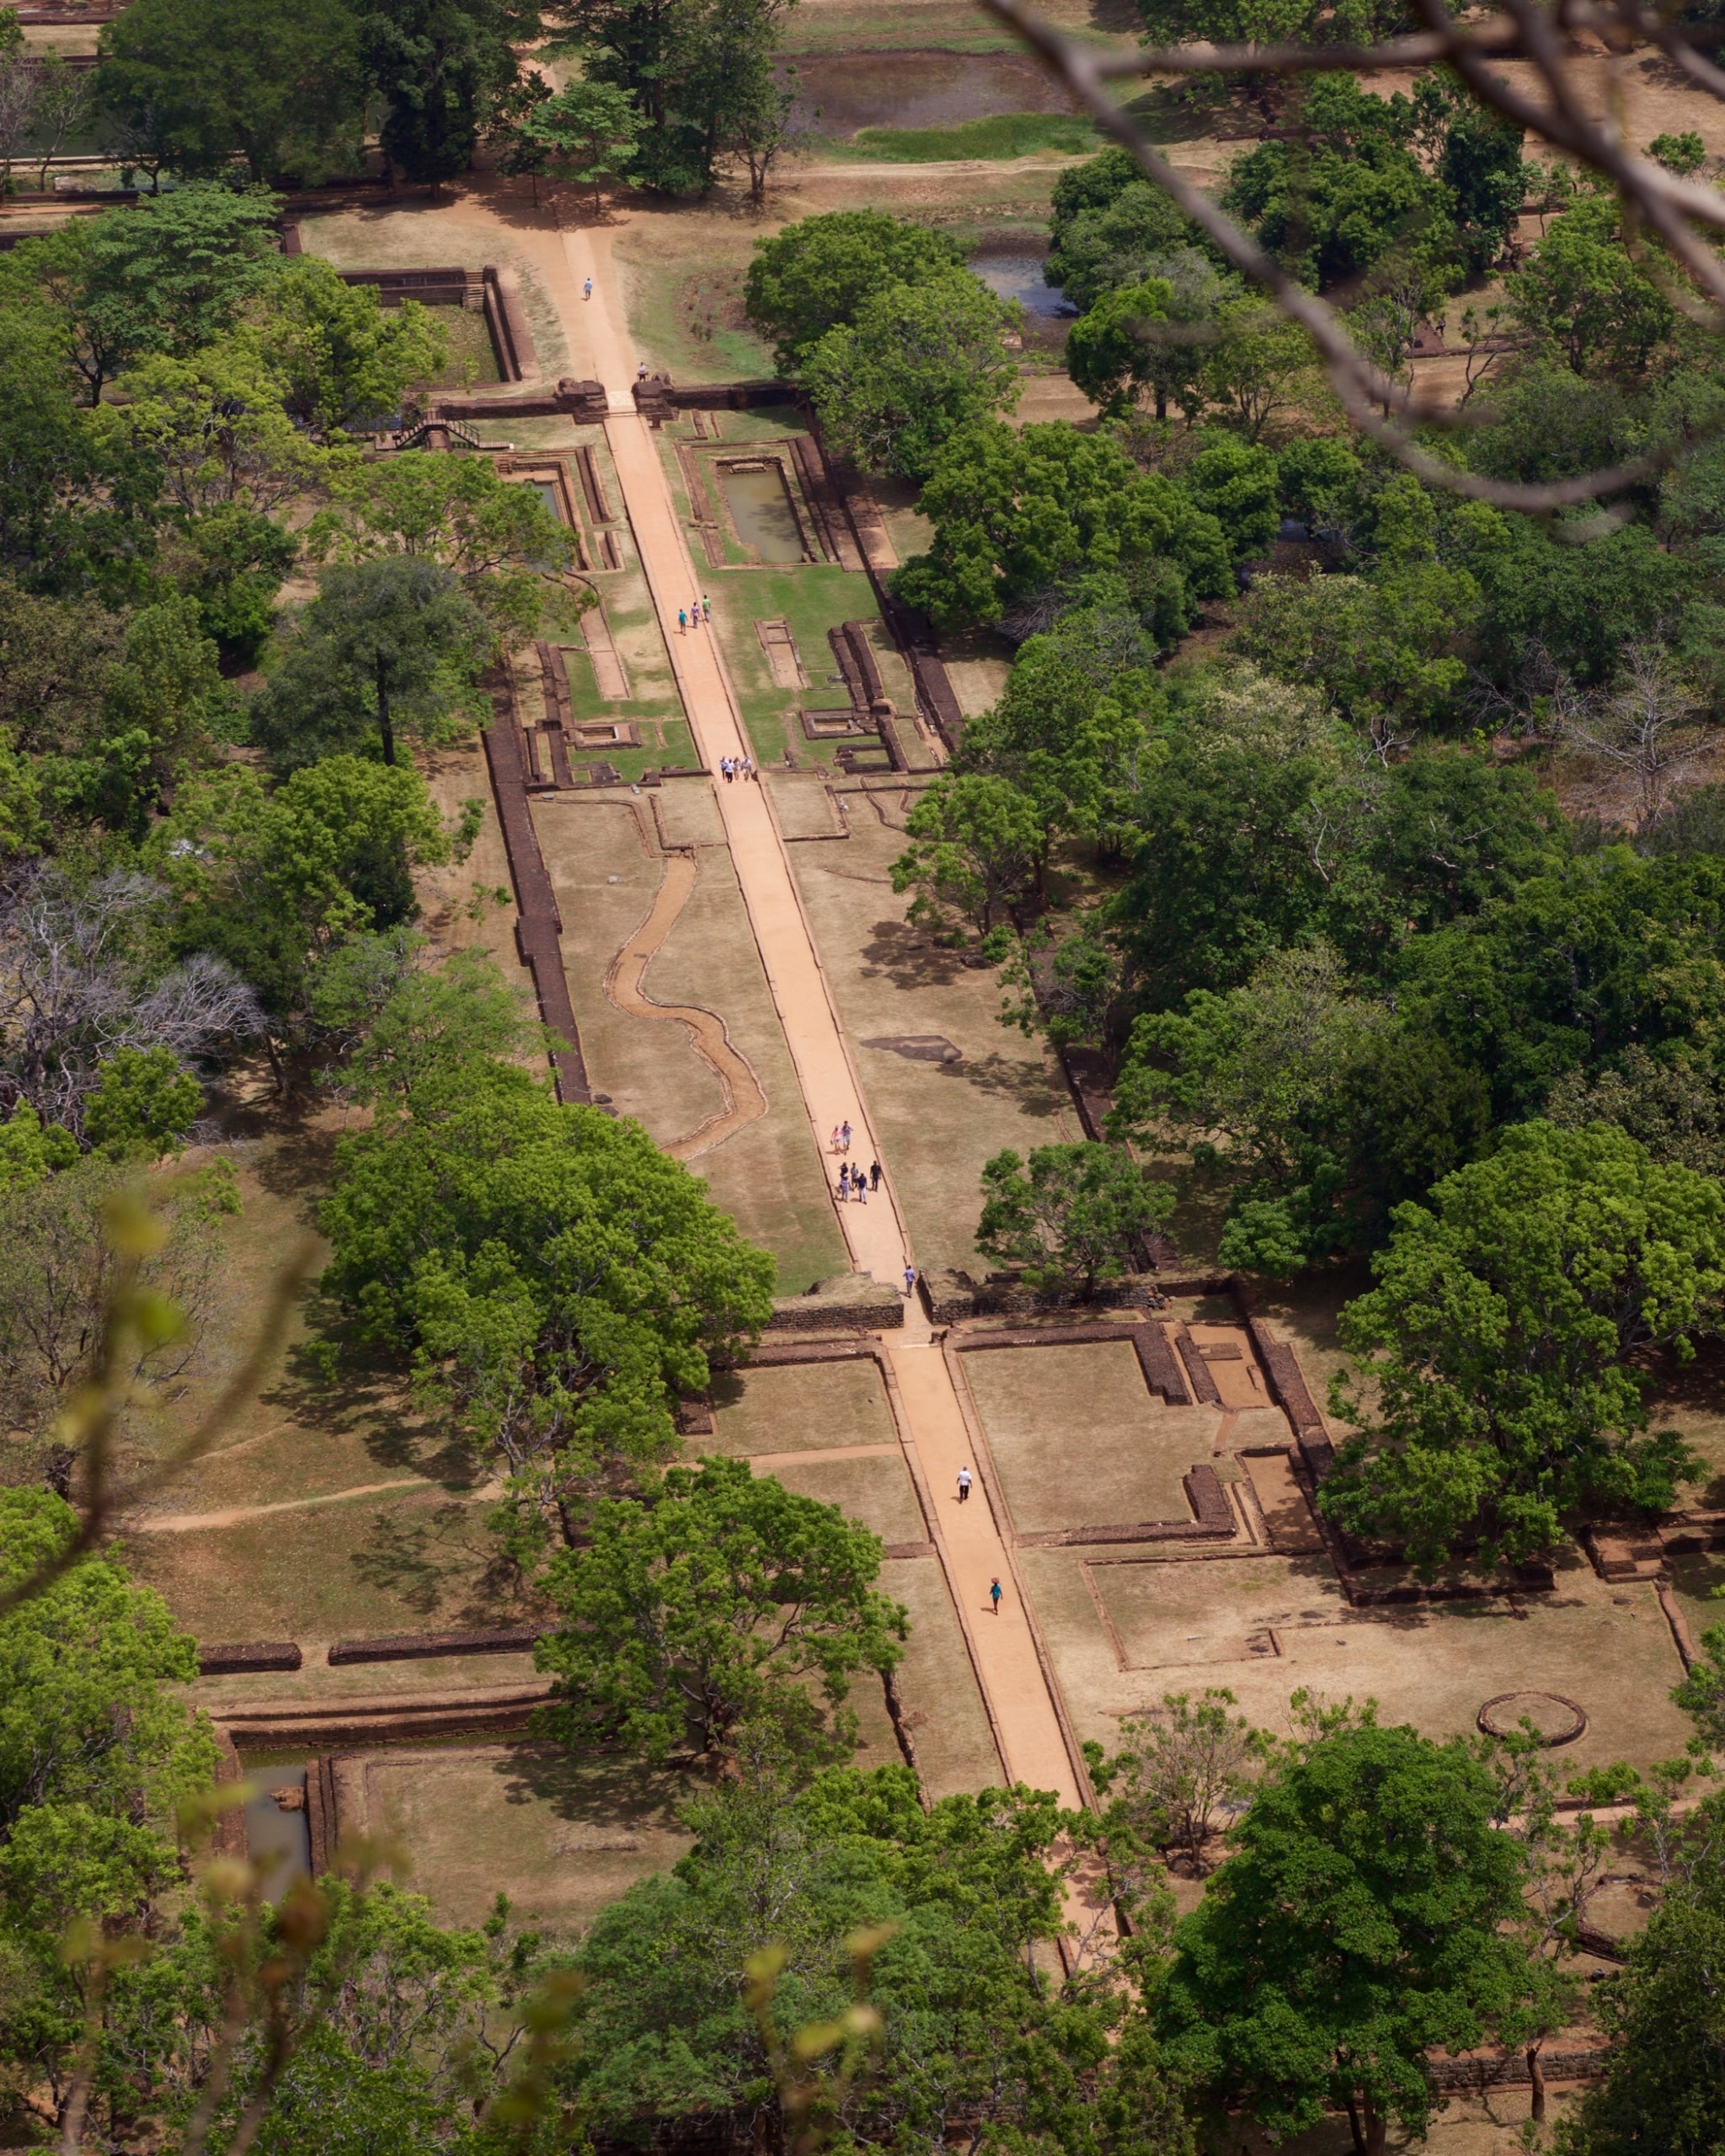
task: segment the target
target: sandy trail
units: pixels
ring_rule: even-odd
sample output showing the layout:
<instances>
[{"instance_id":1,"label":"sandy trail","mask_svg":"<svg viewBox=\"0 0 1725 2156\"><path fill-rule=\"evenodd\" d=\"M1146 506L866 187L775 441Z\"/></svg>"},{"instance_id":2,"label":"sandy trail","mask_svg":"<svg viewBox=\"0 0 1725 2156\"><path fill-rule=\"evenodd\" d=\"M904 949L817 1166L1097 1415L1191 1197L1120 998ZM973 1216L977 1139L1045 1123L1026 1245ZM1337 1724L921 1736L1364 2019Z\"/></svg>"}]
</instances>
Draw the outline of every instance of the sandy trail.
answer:
<instances>
[{"instance_id":1,"label":"sandy trail","mask_svg":"<svg viewBox=\"0 0 1725 2156\"><path fill-rule=\"evenodd\" d=\"M693 854L671 853L665 857L665 873L646 919L620 949L606 975L604 987L608 1000L627 1014L651 1021L676 1022L686 1027L696 1052L719 1079L724 1098L724 1107L685 1136L661 1147L671 1157L687 1161L713 1148L766 1113L768 1101L750 1065L731 1042L722 1018L704 1008L660 1003L646 994L643 980L648 964L663 946L695 889L698 870Z\"/></svg>"}]
</instances>

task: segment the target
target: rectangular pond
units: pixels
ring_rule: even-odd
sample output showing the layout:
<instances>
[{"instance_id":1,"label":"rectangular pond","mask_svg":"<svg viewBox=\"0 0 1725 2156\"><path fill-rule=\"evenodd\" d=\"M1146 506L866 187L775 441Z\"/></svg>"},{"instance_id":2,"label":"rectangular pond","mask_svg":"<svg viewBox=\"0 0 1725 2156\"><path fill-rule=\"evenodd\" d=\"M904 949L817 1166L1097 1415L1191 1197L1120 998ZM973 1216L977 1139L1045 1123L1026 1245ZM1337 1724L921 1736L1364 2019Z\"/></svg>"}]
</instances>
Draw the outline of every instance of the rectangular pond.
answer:
<instances>
[{"instance_id":1,"label":"rectangular pond","mask_svg":"<svg viewBox=\"0 0 1725 2156\"><path fill-rule=\"evenodd\" d=\"M765 563L796 563L804 560L803 540L781 466L776 462L750 467L719 467L718 478L738 538Z\"/></svg>"}]
</instances>

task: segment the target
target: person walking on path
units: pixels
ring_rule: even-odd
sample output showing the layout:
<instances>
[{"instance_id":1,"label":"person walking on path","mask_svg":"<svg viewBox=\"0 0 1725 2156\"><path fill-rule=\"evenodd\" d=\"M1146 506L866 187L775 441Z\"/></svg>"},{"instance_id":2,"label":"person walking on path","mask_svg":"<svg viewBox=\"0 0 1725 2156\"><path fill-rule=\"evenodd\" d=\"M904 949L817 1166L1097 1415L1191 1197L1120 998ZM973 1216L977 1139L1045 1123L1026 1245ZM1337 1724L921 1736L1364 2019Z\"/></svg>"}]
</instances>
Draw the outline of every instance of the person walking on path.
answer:
<instances>
[{"instance_id":1,"label":"person walking on path","mask_svg":"<svg viewBox=\"0 0 1725 2156\"><path fill-rule=\"evenodd\" d=\"M907 1264L904 1269L905 1291L907 1299L914 1295L917 1278L917 1273L914 1264Z\"/></svg>"},{"instance_id":2,"label":"person walking on path","mask_svg":"<svg viewBox=\"0 0 1725 2156\"><path fill-rule=\"evenodd\" d=\"M852 1127L846 1119L841 1126L840 1136L841 1150L847 1154L852 1137Z\"/></svg>"},{"instance_id":3,"label":"person walking on path","mask_svg":"<svg viewBox=\"0 0 1725 2156\"><path fill-rule=\"evenodd\" d=\"M998 1577L991 1578L990 1593L994 1616L998 1616L1003 1590Z\"/></svg>"},{"instance_id":4,"label":"person walking on path","mask_svg":"<svg viewBox=\"0 0 1725 2156\"><path fill-rule=\"evenodd\" d=\"M967 1465L959 1470L957 1476L958 1502L962 1504L968 1501L972 1482L971 1472Z\"/></svg>"},{"instance_id":5,"label":"person walking on path","mask_svg":"<svg viewBox=\"0 0 1725 2156\"><path fill-rule=\"evenodd\" d=\"M701 603L703 619L710 623L712 612L709 598L703 593Z\"/></svg>"},{"instance_id":6,"label":"person walking on path","mask_svg":"<svg viewBox=\"0 0 1725 2156\"><path fill-rule=\"evenodd\" d=\"M593 287L593 281L590 276L585 280L583 296L584 301L590 302Z\"/></svg>"},{"instance_id":7,"label":"person walking on path","mask_svg":"<svg viewBox=\"0 0 1725 2156\"><path fill-rule=\"evenodd\" d=\"M702 612L701 603L698 598L692 598L690 609L693 625L698 628L702 621Z\"/></svg>"},{"instance_id":8,"label":"person walking on path","mask_svg":"<svg viewBox=\"0 0 1725 2156\"><path fill-rule=\"evenodd\" d=\"M872 1162L868 1173L870 1184L873 1190L878 1191L882 1179L883 1171L879 1161L876 1160Z\"/></svg>"},{"instance_id":9,"label":"person walking on path","mask_svg":"<svg viewBox=\"0 0 1725 2156\"><path fill-rule=\"evenodd\" d=\"M839 1202L846 1202L850 1194L850 1172L848 1162L841 1162L838 1182Z\"/></svg>"},{"instance_id":10,"label":"person walking on path","mask_svg":"<svg viewBox=\"0 0 1725 2156\"><path fill-rule=\"evenodd\" d=\"M839 1126L834 1126L831 1134L830 1142L830 1150L836 1154L841 1150Z\"/></svg>"},{"instance_id":11,"label":"person walking on path","mask_svg":"<svg viewBox=\"0 0 1725 2156\"><path fill-rule=\"evenodd\" d=\"M865 1175L860 1166L853 1171L852 1186L856 1203L867 1205L868 1193L868 1188Z\"/></svg>"},{"instance_id":12,"label":"person walking on path","mask_svg":"<svg viewBox=\"0 0 1725 2156\"><path fill-rule=\"evenodd\" d=\"M686 633L688 626L686 610L679 608L679 623L680 633Z\"/></svg>"}]
</instances>

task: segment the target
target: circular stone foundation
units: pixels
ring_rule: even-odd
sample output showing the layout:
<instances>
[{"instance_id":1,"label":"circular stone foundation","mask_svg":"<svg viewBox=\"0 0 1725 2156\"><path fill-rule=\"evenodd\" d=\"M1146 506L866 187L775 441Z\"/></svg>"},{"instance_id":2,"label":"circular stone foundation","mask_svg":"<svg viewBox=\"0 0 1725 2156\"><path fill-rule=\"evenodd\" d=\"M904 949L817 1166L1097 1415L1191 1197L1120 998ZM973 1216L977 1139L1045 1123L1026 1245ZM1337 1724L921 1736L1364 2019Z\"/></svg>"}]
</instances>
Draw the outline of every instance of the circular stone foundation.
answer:
<instances>
[{"instance_id":1,"label":"circular stone foundation","mask_svg":"<svg viewBox=\"0 0 1725 2156\"><path fill-rule=\"evenodd\" d=\"M1504 1738L1518 1732L1524 1721L1530 1723L1539 1744L1551 1749L1578 1740L1588 1728L1588 1716L1578 1703L1562 1695L1541 1691L1519 1690L1498 1695L1483 1704L1477 1714L1477 1726L1485 1732Z\"/></svg>"}]
</instances>

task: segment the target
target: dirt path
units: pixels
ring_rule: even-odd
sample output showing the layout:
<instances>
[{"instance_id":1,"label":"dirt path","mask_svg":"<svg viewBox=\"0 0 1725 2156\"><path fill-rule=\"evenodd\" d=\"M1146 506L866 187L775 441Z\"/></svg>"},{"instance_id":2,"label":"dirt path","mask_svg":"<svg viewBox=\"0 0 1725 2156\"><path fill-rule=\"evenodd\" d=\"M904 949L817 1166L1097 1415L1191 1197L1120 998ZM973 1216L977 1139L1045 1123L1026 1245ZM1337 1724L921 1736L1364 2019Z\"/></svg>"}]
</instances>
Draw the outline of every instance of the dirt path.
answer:
<instances>
[{"instance_id":1,"label":"dirt path","mask_svg":"<svg viewBox=\"0 0 1725 2156\"><path fill-rule=\"evenodd\" d=\"M704 1008L660 1003L645 994L643 978L649 963L662 947L695 889L698 864L692 854L673 853L665 857L665 876L644 921L620 948L603 981L606 995L617 1009L638 1018L678 1022L686 1029L697 1054L716 1073L724 1091L724 1107L685 1136L662 1146L672 1157L687 1161L713 1148L766 1113L768 1102L752 1067L730 1040L722 1018Z\"/></svg>"},{"instance_id":2,"label":"dirt path","mask_svg":"<svg viewBox=\"0 0 1725 2156\"><path fill-rule=\"evenodd\" d=\"M195 1513L146 1515L128 1519L129 1530L145 1533L176 1533L234 1528L268 1516L339 1503L362 1497L409 1489L439 1487L425 1477L417 1476L355 1487L323 1495Z\"/></svg>"}]
</instances>

